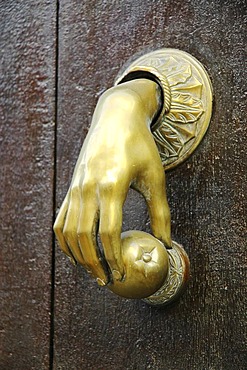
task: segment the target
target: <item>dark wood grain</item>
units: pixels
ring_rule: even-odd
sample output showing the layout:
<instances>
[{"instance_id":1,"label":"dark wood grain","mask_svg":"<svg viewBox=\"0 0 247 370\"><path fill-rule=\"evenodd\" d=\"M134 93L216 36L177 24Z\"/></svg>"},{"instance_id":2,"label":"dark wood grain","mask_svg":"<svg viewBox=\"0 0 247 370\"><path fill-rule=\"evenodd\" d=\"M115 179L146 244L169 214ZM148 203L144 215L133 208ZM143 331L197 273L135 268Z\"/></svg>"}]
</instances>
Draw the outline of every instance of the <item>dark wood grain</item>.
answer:
<instances>
[{"instance_id":1,"label":"dark wood grain","mask_svg":"<svg viewBox=\"0 0 247 370\"><path fill-rule=\"evenodd\" d=\"M57 183L57 208L61 205L71 179L73 168L89 126L91 117L99 94L111 86L120 68L132 55L164 47L179 48L192 54L206 66L212 79L215 98L213 119L209 130L201 145L189 160L167 175L168 196L172 214L173 238L184 245L191 259L191 280L186 293L180 301L172 307L162 310L151 308L140 301L124 300L97 286L80 267L73 268L60 251L56 249L55 332L54 369L135 370L187 370L240 370L245 368L246 334L246 262L245 258L246 242L246 137L244 92L246 87L246 76L244 68L245 24L246 6L243 1L140 1L85 1L61 0L59 20L59 72L58 110ZM149 223L145 203L132 191L125 209L124 229L136 228L149 231Z\"/></svg>"},{"instance_id":2,"label":"dark wood grain","mask_svg":"<svg viewBox=\"0 0 247 370\"><path fill-rule=\"evenodd\" d=\"M0 7L0 57L1 61L0 86L0 197L0 284L1 288L0 297L0 368L4 370L16 369L20 370L49 368L50 338L51 280L52 252L53 185L54 169L54 137L55 91L56 17L56 4L48 1L2 1Z\"/></svg>"}]
</instances>

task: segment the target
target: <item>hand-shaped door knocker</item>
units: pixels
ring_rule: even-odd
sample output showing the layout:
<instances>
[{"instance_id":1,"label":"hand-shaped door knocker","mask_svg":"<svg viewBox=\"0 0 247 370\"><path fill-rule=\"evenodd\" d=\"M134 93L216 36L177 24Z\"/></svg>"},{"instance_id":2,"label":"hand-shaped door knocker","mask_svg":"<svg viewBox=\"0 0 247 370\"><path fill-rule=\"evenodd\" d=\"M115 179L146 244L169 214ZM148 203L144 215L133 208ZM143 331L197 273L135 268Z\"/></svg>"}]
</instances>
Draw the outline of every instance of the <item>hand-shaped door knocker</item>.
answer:
<instances>
[{"instance_id":1,"label":"hand-shaped door knocker","mask_svg":"<svg viewBox=\"0 0 247 370\"><path fill-rule=\"evenodd\" d=\"M166 196L164 169L172 168L187 158L198 145L206 131L210 120L212 108L212 92L210 80L203 66L191 55L175 49L162 49L143 56L133 62L117 80L114 87L108 90L100 97L93 116L91 127L82 147L74 172L71 184L57 217L54 228L61 249L72 261L82 264L101 286L106 286L118 295L128 298L143 298L147 302L155 305L168 304L178 297L184 289L189 276L189 260L183 248L171 239L170 212ZM130 187L134 188L144 196L149 212L153 236L141 231L129 231L121 234L122 224L122 209ZM98 247L97 238L98 231L102 242L102 248Z\"/></svg>"}]
</instances>

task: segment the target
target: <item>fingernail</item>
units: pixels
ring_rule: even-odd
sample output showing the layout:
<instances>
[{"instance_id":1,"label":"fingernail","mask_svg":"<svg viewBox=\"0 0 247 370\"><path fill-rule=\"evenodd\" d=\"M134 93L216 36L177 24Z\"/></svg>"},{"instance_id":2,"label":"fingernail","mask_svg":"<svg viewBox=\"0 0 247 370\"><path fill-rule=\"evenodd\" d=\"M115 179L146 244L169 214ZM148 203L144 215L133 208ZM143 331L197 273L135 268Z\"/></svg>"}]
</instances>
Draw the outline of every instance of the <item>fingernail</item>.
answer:
<instances>
[{"instance_id":1,"label":"fingernail","mask_svg":"<svg viewBox=\"0 0 247 370\"><path fill-rule=\"evenodd\" d=\"M166 249L169 249L167 250L173 249L172 245L166 245L168 244L165 245Z\"/></svg>"},{"instance_id":2,"label":"fingernail","mask_svg":"<svg viewBox=\"0 0 247 370\"><path fill-rule=\"evenodd\" d=\"M102 279L98 278L97 277L96 281L99 286L105 286L106 284Z\"/></svg>"},{"instance_id":3,"label":"fingernail","mask_svg":"<svg viewBox=\"0 0 247 370\"><path fill-rule=\"evenodd\" d=\"M114 279L115 280L120 281L122 278L122 276L119 271L115 270L112 271L112 275Z\"/></svg>"},{"instance_id":4,"label":"fingernail","mask_svg":"<svg viewBox=\"0 0 247 370\"><path fill-rule=\"evenodd\" d=\"M172 249L173 248L172 244L172 240L170 240L168 245L167 248L168 249Z\"/></svg>"},{"instance_id":5,"label":"fingernail","mask_svg":"<svg viewBox=\"0 0 247 370\"><path fill-rule=\"evenodd\" d=\"M171 239L167 240L168 239L164 240L164 238L162 241L164 245L167 249L172 249L173 248L172 245L172 240Z\"/></svg>"}]
</instances>

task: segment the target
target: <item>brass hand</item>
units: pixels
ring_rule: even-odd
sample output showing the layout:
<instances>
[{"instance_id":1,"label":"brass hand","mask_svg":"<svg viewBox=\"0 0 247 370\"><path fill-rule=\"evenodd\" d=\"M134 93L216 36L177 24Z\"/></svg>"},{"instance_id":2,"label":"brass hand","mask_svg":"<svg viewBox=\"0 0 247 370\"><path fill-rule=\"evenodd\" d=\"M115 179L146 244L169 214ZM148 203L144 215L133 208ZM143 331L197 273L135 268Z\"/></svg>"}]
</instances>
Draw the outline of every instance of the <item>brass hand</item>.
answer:
<instances>
[{"instance_id":1,"label":"brass hand","mask_svg":"<svg viewBox=\"0 0 247 370\"><path fill-rule=\"evenodd\" d=\"M122 84L107 90L100 98L94 113L91 127L83 145L74 172L72 182L55 222L54 229L61 248L71 259L79 262L96 278L99 284L104 285L113 280L121 280L125 272L121 252L122 209L130 186L142 193L146 200L148 206L153 234L167 246L171 246L170 225L170 214L165 191L165 174L158 151L150 131L150 125L161 104L159 86L154 82L147 79L137 79ZM104 252L104 257L96 244L98 226Z\"/></svg>"}]
</instances>

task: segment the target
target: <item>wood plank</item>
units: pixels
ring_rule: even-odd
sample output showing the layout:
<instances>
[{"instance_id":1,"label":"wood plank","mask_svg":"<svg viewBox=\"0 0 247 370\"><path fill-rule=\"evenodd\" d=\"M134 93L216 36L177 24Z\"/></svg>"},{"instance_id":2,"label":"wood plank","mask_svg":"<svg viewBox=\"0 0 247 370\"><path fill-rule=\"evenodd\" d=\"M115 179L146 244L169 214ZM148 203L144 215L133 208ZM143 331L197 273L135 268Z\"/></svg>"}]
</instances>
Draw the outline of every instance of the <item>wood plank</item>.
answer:
<instances>
[{"instance_id":1,"label":"wood plank","mask_svg":"<svg viewBox=\"0 0 247 370\"><path fill-rule=\"evenodd\" d=\"M1 66L0 81L0 115L1 119L0 132L0 183L0 243L1 247L0 268L0 307L1 317L0 368L24 370L31 369L49 369L50 338L51 286L53 201L54 162L55 74L56 39L56 2L28 1L22 2L13 1L1 2L0 11L1 46L0 51Z\"/></svg>"},{"instance_id":2,"label":"wood plank","mask_svg":"<svg viewBox=\"0 0 247 370\"><path fill-rule=\"evenodd\" d=\"M172 214L173 239L184 245L191 259L191 282L184 297L172 307L162 310L151 308L140 301L124 300L97 286L80 267L74 268L57 248L56 253L55 350L54 369L135 370L149 369L190 370L196 369L224 370L245 369L246 331L246 312L244 308L246 293L246 264L244 260L246 233L246 217L244 204L246 189L246 156L245 143L246 139L244 89L246 78L244 74L244 17L246 6L243 1L210 2L193 0L189 1L127 1L113 2L61 0L60 5L59 30L59 66L57 180L57 208L61 203L70 183L74 165L87 132L96 102L100 93L111 86L120 68L133 54L163 47L173 47L187 51L199 59L207 68L212 79L215 97L214 114L210 128L202 144L188 161L167 175L168 196ZM149 227L147 212L142 199L132 192L125 210L124 230L135 228L148 231Z\"/></svg>"}]
</instances>

